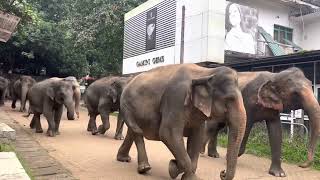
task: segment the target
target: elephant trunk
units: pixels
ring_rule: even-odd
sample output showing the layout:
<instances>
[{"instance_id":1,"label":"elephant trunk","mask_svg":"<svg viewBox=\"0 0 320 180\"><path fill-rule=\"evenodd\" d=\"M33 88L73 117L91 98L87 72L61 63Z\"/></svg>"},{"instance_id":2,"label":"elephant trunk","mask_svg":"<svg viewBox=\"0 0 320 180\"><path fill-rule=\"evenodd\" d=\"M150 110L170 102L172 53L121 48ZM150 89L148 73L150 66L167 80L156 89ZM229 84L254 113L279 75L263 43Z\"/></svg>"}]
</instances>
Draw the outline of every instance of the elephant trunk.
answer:
<instances>
[{"instance_id":1,"label":"elephant trunk","mask_svg":"<svg viewBox=\"0 0 320 180\"><path fill-rule=\"evenodd\" d=\"M80 85L79 87L78 85L74 91L74 95L75 107L75 111L77 115L77 118L79 118L79 114L80 102L81 98Z\"/></svg>"},{"instance_id":2,"label":"elephant trunk","mask_svg":"<svg viewBox=\"0 0 320 180\"><path fill-rule=\"evenodd\" d=\"M244 106L242 97L240 92L238 92L237 98L231 103L229 103L227 109L229 110L228 117L229 132L228 137L227 158L227 167L226 172L221 172L225 175L221 175L221 179L229 180L233 179L234 176L236 171L237 160L240 147L244 135L246 124L246 112Z\"/></svg>"},{"instance_id":3,"label":"elephant trunk","mask_svg":"<svg viewBox=\"0 0 320 180\"><path fill-rule=\"evenodd\" d=\"M73 101L72 101L69 103L65 104L65 105L67 109L67 116L68 120L74 120L75 119L74 114L74 108Z\"/></svg>"},{"instance_id":4,"label":"elephant trunk","mask_svg":"<svg viewBox=\"0 0 320 180\"><path fill-rule=\"evenodd\" d=\"M21 90L21 105L20 110L21 112L25 111L26 100L28 91L28 86L26 85L22 85Z\"/></svg>"},{"instance_id":5,"label":"elephant trunk","mask_svg":"<svg viewBox=\"0 0 320 180\"><path fill-rule=\"evenodd\" d=\"M314 159L315 149L317 145L317 140L320 133L320 107L317 100L316 99L313 94L313 92L311 88L304 87L302 91L301 90L302 104L304 109L308 115L310 122L309 120L310 125L311 135L309 140L308 151L307 161L302 164L298 165L304 168L309 167L312 163Z\"/></svg>"}]
</instances>

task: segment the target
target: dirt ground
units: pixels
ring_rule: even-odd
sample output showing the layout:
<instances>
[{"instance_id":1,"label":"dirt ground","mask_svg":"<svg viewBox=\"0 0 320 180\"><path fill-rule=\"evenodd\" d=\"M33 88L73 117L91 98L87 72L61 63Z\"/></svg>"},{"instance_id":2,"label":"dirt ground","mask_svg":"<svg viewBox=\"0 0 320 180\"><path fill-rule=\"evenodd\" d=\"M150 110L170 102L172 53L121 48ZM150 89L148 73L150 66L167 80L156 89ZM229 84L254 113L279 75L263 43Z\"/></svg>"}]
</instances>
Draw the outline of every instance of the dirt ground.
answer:
<instances>
[{"instance_id":1,"label":"dirt ground","mask_svg":"<svg viewBox=\"0 0 320 180\"><path fill-rule=\"evenodd\" d=\"M87 111L83 108L80 113L80 119L73 121L68 121L64 112L63 119L61 122L60 129L61 134L53 138L45 136L45 133L41 134L32 133L34 137L43 147L49 151L50 155L59 161L72 172L74 176L82 180L100 180L104 179L117 180L136 180L152 179L157 180L166 179L170 179L168 172L168 163L173 157L162 142L150 141L146 140L146 147L149 159L152 169L145 175L141 175L137 173L137 156L135 144L133 146L130 153L132 159L132 163L123 163L116 161L116 155L122 141L114 140L113 137L115 132L116 122L116 118L110 115L111 127L105 135L98 135L94 136L86 131L88 119ZM287 174L287 178L275 178L267 173L270 163L269 159L257 157L245 154L239 159L235 179L284 179L297 180L306 179L310 180L315 179L320 179L320 171L313 170L308 168L304 169L300 168L296 165L283 164L283 168ZM219 174L221 170L225 169L225 157L226 149L219 148L221 158L215 159L205 156L201 156L199 160L197 172L198 177L208 180L219 179ZM22 126L28 131L33 132L29 127L31 116L28 118L22 117L23 113L18 112L18 110L11 110L10 105L7 103L3 109ZM47 121L42 117L42 125L45 132L47 128ZM96 123L101 124L99 116Z\"/></svg>"}]
</instances>

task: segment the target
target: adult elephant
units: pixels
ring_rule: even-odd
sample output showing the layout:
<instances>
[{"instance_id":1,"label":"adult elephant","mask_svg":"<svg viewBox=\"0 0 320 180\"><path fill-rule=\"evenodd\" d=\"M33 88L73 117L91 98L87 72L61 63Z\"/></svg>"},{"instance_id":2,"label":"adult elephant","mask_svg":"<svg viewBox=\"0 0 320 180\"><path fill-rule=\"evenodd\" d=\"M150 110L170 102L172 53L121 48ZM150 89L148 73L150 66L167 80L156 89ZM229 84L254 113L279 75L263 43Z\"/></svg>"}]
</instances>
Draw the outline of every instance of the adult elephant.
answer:
<instances>
[{"instance_id":1,"label":"adult elephant","mask_svg":"<svg viewBox=\"0 0 320 180\"><path fill-rule=\"evenodd\" d=\"M7 94L9 82L6 78L0 76L0 106L3 106L4 104L6 94Z\"/></svg>"},{"instance_id":2,"label":"adult elephant","mask_svg":"<svg viewBox=\"0 0 320 180\"><path fill-rule=\"evenodd\" d=\"M22 76L14 82L11 95L12 95L12 104L11 106L14 110L16 107L16 101L19 100L20 100L20 110L21 112L25 111L26 99L28 90L37 82L30 76L24 76L24 75Z\"/></svg>"},{"instance_id":3,"label":"adult elephant","mask_svg":"<svg viewBox=\"0 0 320 180\"><path fill-rule=\"evenodd\" d=\"M76 78L72 76L68 76L70 77L60 78L56 77L50 78L50 80L57 81L62 81L69 82L73 87L73 91L74 91L72 96L74 100L75 111L77 115L77 118L79 118L80 114L79 112L80 106L81 95L80 86ZM68 119L70 120L69 117Z\"/></svg>"},{"instance_id":4,"label":"adult elephant","mask_svg":"<svg viewBox=\"0 0 320 180\"><path fill-rule=\"evenodd\" d=\"M240 90L238 88L237 75L235 71L226 67L221 67L213 69L204 68L194 64L185 64L181 65L172 65L156 68L152 70L138 75L129 82L122 94L120 104L120 112L123 116L125 122L128 127L128 131L124 141L119 150L117 156L118 161L126 162L130 161L129 151L133 142L135 142L138 153L138 173L144 173L151 169L146 152L143 136L150 140L162 141L174 155L175 159L170 161L169 166L169 173L172 178L176 178L179 174L184 173L181 179L197 179L195 174L201 145L201 141L204 131L204 121L213 119L216 121L227 122L230 128L227 158L227 170L220 173L221 179L233 179L235 173L237 161L237 156L244 132L246 121L246 115ZM186 150L184 146L183 136L188 137Z\"/></svg>"},{"instance_id":5,"label":"adult elephant","mask_svg":"<svg viewBox=\"0 0 320 180\"><path fill-rule=\"evenodd\" d=\"M33 113L33 117L29 127L36 128L36 133L41 133L43 132L40 121L40 115L42 114L46 117L48 124L48 128L47 135L52 137L59 133L59 127L64 105L66 106L68 113L67 112L68 119L74 119L74 102L73 98L74 90L74 86L70 82L64 81L53 81L50 79L48 79L35 84L32 88L31 86L27 96L30 104L30 108Z\"/></svg>"},{"instance_id":6,"label":"adult elephant","mask_svg":"<svg viewBox=\"0 0 320 180\"><path fill-rule=\"evenodd\" d=\"M282 132L281 128L280 113L284 110L289 110L304 109L308 115L310 120L311 133L308 150L308 158L306 162L300 165L300 167L309 167L313 161L317 141L320 131L320 107L313 93L311 82L306 78L301 70L297 68L290 68L279 73L261 72L242 72L238 73L239 83L244 99L244 103L246 110L248 119L245 134L241 146L239 156L241 156L245 151L246 144L252 127L254 123L265 120L266 121L271 149L272 161L269 171L270 174L275 176L282 177L286 176L286 175L281 166L280 155L281 157ZM208 140L210 139L208 147L208 155L214 157L219 157L216 147L217 136L218 132L225 125L222 123L207 122L207 135L204 141L202 152L204 152L205 146Z\"/></svg>"},{"instance_id":7,"label":"adult elephant","mask_svg":"<svg viewBox=\"0 0 320 180\"><path fill-rule=\"evenodd\" d=\"M103 135L110 127L109 114L115 111L119 111L120 107L120 98L124 87L129 81L132 77L104 77L94 82L87 88L85 96L85 103L88 110L88 113L90 117L88 124L87 130L90 131L95 136L98 132ZM123 127L123 121L121 116L119 113L117 124L116 133L114 138L118 140L123 139L122 131ZM100 114L102 123L97 130L96 117Z\"/></svg>"}]
</instances>

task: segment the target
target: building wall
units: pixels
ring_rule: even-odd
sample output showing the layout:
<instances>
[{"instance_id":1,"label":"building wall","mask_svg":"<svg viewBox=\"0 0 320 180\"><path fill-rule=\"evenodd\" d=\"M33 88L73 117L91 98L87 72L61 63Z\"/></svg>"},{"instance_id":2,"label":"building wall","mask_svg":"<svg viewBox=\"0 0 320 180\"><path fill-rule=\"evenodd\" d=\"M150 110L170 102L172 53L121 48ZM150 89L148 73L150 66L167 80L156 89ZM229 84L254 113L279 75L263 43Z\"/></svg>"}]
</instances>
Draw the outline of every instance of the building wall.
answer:
<instances>
[{"instance_id":1,"label":"building wall","mask_svg":"<svg viewBox=\"0 0 320 180\"><path fill-rule=\"evenodd\" d=\"M315 20L317 21L307 22L306 21L305 26L304 35L305 33L303 40L301 44L302 45L303 49L308 50L319 50L320 48L320 37L319 33L320 25L320 20Z\"/></svg>"}]
</instances>

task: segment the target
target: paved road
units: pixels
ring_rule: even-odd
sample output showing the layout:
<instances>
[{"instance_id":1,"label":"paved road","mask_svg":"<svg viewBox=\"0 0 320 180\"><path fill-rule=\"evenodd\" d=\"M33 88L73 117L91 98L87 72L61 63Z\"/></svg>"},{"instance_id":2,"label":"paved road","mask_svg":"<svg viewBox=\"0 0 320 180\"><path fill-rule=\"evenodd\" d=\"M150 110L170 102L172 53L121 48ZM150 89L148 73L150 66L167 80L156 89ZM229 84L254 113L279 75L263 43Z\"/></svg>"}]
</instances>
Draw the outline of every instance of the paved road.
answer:
<instances>
[{"instance_id":1,"label":"paved road","mask_svg":"<svg viewBox=\"0 0 320 180\"><path fill-rule=\"evenodd\" d=\"M92 136L86 129L88 120L87 111L83 109L80 113L80 119L75 121L68 121L64 113L60 128L61 135L53 138L49 138L44 134L39 134L31 133L34 138L46 149L48 150L50 155L55 158L71 171L76 178L87 180L100 180L104 179L113 180L136 180L152 179L156 180L169 179L168 168L168 163L172 156L171 154L161 142L150 141L146 140L146 146L149 159L152 169L147 175L139 175L136 171L137 166L136 147L132 148L130 154L133 160L131 163L123 163L116 161L116 154L118 149L122 142L113 139L116 119L111 116L111 129L104 135ZM287 174L287 178L275 178L267 174L270 163L270 159L261 158L250 155L243 155L239 160L235 179L278 179L303 180L301 179L313 180L320 179L320 171L309 169L304 169L300 168L295 165L283 164L283 167ZM226 149L218 148L222 158L214 159L205 156L199 157L199 165L197 171L197 175L203 179L209 180L219 179L219 172L225 168L225 157ZM12 118L18 121L21 126L27 131L32 132L29 128L30 116L29 119L22 117L22 113L15 110L11 110L8 103L3 109ZM45 131L47 127L47 123L42 116L42 124ZM97 123L101 123L99 117Z\"/></svg>"}]
</instances>

